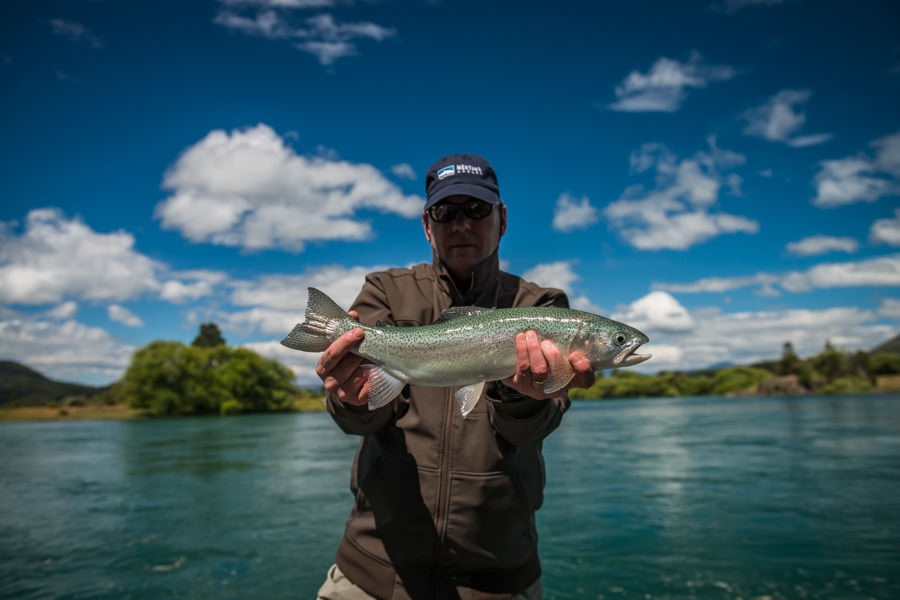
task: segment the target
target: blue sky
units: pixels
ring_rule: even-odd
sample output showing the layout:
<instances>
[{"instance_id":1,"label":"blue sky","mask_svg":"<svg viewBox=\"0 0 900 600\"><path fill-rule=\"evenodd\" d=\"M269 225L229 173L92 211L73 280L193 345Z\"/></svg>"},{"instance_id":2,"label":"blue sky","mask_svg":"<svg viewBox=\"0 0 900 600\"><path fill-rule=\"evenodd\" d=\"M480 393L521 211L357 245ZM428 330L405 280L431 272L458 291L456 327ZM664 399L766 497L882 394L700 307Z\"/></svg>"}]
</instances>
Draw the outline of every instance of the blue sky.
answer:
<instances>
[{"instance_id":1,"label":"blue sky","mask_svg":"<svg viewBox=\"0 0 900 600\"><path fill-rule=\"evenodd\" d=\"M370 270L431 260L420 222L425 170L441 155L458 152L480 153L494 164L510 217L500 254L505 269L568 291L573 305L623 320L649 333L654 358L637 369L648 372L775 358L788 340L802 357L819 352L827 341L846 350L869 349L900 331L900 5L891 1L721 0L702 2L565 3L371 0L194 0L190 2L86 0L4 2L0 58L3 94L0 196L0 358L21 361L54 378L103 384L120 377L134 350L155 339L192 340L201 322L216 321L230 344L244 344L293 368L302 384L315 385L314 356L283 349L277 343L304 314L307 285L315 285L347 307Z\"/></svg>"}]
</instances>

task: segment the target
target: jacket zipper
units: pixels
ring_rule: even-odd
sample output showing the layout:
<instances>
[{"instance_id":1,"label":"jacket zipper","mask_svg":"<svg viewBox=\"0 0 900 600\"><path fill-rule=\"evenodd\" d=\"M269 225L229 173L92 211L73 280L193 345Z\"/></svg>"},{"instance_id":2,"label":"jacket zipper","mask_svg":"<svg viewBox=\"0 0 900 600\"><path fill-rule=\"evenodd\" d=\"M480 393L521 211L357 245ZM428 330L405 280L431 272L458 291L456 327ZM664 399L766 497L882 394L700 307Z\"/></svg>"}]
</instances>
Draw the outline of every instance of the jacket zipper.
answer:
<instances>
[{"instance_id":1,"label":"jacket zipper","mask_svg":"<svg viewBox=\"0 0 900 600\"><path fill-rule=\"evenodd\" d=\"M436 576L439 570L441 549L446 535L447 518L449 499L450 464L452 440L453 410L455 404L452 400L451 387L445 393L445 404L447 408L445 415L441 447L442 454L438 492L438 500L435 517L435 523L437 538L432 561L433 571L435 575L435 598L437 598L439 584Z\"/></svg>"}]
</instances>

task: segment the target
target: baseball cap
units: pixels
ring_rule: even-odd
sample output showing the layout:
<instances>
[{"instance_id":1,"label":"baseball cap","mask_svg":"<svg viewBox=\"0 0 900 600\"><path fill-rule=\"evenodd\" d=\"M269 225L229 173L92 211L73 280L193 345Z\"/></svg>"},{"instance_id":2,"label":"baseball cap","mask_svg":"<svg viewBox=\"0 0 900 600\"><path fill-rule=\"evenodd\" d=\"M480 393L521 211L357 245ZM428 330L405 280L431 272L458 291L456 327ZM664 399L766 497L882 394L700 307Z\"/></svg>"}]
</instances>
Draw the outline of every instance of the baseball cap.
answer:
<instances>
[{"instance_id":1,"label":"baseball cap","mask_svg":"<svg viewBox=\"0 0 900 600\"><path fill-rule=\"evenodd\" d=\"M478 155L470 154L453 154L441 158L429 168L426 177L426 193L427 197L425 210L442 200L453 195L467 195L495 205L500 203L499 187L495 171L488 161Z\"/></svg>"}]
</instances>

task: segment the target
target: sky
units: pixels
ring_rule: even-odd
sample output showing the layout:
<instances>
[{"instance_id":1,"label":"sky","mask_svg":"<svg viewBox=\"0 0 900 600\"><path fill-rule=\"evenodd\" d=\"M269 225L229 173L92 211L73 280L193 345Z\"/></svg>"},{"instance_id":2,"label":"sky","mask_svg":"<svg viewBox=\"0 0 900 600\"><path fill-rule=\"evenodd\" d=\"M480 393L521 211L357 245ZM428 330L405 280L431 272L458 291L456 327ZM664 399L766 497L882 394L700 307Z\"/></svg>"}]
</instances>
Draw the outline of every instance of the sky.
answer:
<instances>
[{"instance_id":1,"label":"sky","mask_svg":"<svg viewBox=\"0 0 900 600\"><path fill-rule=\"evenodd\" d=\"M9 0L2 5L0 56L3 109L0 113L0 360L17 360L54 379L106 385L122 375L134 351L156 339L192 341L201 323L216 322L230 345L243 345L293 368L299 384L316 388L315 355L288 350L278 343L304 315L307 286L318 287L348 308L369 271L432 260L421 226L425 172L441 155L478 153L494 164L510 220L499 251L503 269L567 292L573 306L623 321L648 333L653 359L635 368L647 373L776 359L788 340L802 358L821 352L827 342L846 351L869 350L900 332L900 4L893 1L747 0L596 2L369 0Z\"/></svg>"}]
</instances>

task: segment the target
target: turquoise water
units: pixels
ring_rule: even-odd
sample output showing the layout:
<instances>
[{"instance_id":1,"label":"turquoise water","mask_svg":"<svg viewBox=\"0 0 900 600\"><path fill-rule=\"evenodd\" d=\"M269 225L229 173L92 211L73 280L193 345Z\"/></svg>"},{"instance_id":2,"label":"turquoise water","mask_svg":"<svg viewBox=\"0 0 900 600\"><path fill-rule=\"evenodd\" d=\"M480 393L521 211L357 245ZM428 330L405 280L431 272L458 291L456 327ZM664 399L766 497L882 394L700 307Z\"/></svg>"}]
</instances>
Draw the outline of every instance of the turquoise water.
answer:
<instances>
[{"instance_id":1,"label":"turquoise water","mask_svg":"<svg viewBox=\"0 0 900 600\"><path fill-rule=\"evenodd\" d=\"M578 402L545 445L548 478L545 506L538 514L546 598L898 598L900 587L900 396L883 396L741 399L713 398ZM312 598L331 560L352 500L347 484L356 439L343 435L323 413L129 422L0 423L0 598Z\"/></svg>"}]
</instances>

